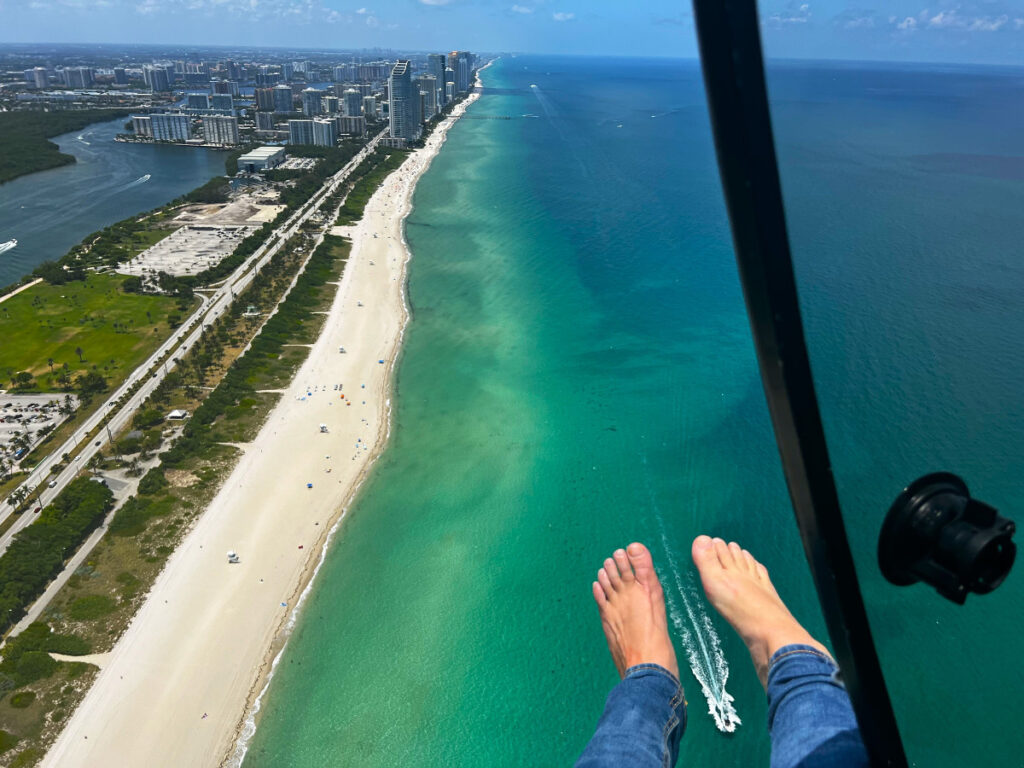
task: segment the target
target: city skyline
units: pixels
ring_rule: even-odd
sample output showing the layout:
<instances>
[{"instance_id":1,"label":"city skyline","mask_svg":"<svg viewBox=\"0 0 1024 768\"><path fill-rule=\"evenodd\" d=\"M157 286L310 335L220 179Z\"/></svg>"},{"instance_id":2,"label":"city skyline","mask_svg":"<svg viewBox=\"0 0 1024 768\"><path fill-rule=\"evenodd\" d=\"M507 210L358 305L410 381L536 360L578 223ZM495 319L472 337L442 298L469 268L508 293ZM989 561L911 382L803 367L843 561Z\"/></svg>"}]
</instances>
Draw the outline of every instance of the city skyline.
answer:
<instances>
[{"instance_id":1,"label":"city skyline","mask_svg":"<svg viewBox=\"0 0 1024 768\"><path fill-rule=\"evenodd\" d=\"M453 44L470 50L694 58L697 54L691 7L661 0L645 4L642 11L606 0L584 3L577 0L529 0L471 3L466 0L392 0L345 2L338 0L109 0L33 0L29 2L1 1L0 6L7 18L5 43L38 43L116 44L127 39L133 43L341 50L373 49L426 51ZM768 0L760 5L765 52L768 57L1010 64L1024 64L1024 8L1002 0L937 1L894 0L877 9L843 0Z\"/></svg>"}]
</instances>

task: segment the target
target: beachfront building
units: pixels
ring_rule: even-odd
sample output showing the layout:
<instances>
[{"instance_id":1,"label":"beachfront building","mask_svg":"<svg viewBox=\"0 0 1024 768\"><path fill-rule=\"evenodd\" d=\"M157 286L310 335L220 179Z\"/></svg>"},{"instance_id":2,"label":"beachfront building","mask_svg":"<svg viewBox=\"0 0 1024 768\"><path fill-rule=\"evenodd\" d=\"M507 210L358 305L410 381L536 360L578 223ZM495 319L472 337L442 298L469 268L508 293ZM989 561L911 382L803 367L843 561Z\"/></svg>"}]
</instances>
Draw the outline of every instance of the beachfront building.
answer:
<instances>
[{"instance_id":1,"label":"beachfront building","mask_svg":"<svg viewBox=\"0 0 1024 768\"><path fill-rule=\"evenodd\" d=\"M415 83L420 92L422 109L421 116L423 121L428 120L437 114L439 108L437 96L437 86L436 79L431 75L422 75L416 79Z\"/></svg>"},{"instance_id":2,"label":"beachfront building","mask_svg":"<svg viewBox=\"0 0 1024 768\"><path fill-rule=\"evenodd\" d=\"M274 168L285 160L285 148L280 146L261 146L239 157L238 166L240 172L255 173Z\"/></svg>"},{"instance_id":3,"label":"beachfront building","mask_svg":"<svg viewBox=\"0 0 1024 768\"><path fill-rule=\"evenodd\" d=\"M304 114L310 117L321 114L322 110L322 100L323 92L318 89L308 88L302 91L302 110Z\"/></svg>"},{"instance_id":4,"label":"beachfront building","mask_svg":"<svg viewBox=\"0 0 1024 768\"><path fill-rule=\"evenodd\" d=\"M444 90L445 78L445 71L447 67L445 54L428 54L427 59L427 73L435 78L435 85L437 89L437 93L435 97L439 109L446 103Z\"/></svg>"},{"instance_id":5,"label":"beachfront building","mask_svg":"<svg viewBox=\"0 0 1024 768\"><path fill-rule=\"evenodd\" d=\"M375 96L363 96L362 101L362 115L368 120L377 120L377 102Z\"/></svg>"},{"instance_id":6,"label":"beachfront building","mask_svg":"<svg viewBox=\"0 0 1024 768\"><path fill-rule=\"evenodd\" d=\"M366 133L366 118L362 115L358 116L340 116L335 119L339 134L361 136Z\"/></svg>"},{"instance_id":7,"label":"beachfront building","mask_svg":"<svg viewBox=\"0 0 1024 768\"><path fill-rule=\"evenodd\" d=\"M357 116L362 114L362 95L355 89L351 88L344 91L343 97L344 101L344 114L347 116Z\"/></svg>"},{"instance_id":8,"label":"beachfront building","mask_svg":"<svg viewBox=\"0 0 1024 768\"><path fill-rule=\"evenodd\" d=\"M312 143L318 146L332 147L336 145L338 136L338 127L335 119L317 118L312 121L313 139Z\"/></svg>"},{"instance_id":9,"label":"beachfront building","mask_svg":"<svg viewBox=\"0 0 1024 768\"><path fill-rule=\"evenodd\" d=\"M208 115L202 121L206 143L225 146L232 146L239 143L239 131L238 118L233 116L215 115Z\"/></svg>"},{"instance_id":10,"label":"beachfront building","mask_svg":"<svg viewBox=\"0 0 1024 768\"><path fill-rule=\"evenodd\" d=\"M419 138L421 130L419 89L413 84L411 74L411 62L407 60L399 60L394 67L388 82L389 108L389 137L400 138L407 141Z\"/></svg>"},{"instance_id":11,"label":"beachfront building","mask_svg":"<svg viewBox=\"0 0 1024 768\"><path fill-rule=\"evenodd\" d=\"M288 120L289 140L289 144L306 145L310 145L314 143L313 136L313 121L306 119Z\"/></svg>"},{"instance_id":12,"label":"beachfront building","mask_svg":"<svg viewBox=\"0 0 1024 768\"><path fill-rule=\"evenodd\" d=\"M291 87L287 85L281 84L273 88L274 104L274 111L282 113L288 113L293 111L293 95Z\"/></svg>"},{"instance_id":13,"label":"beachfront building","mask_svg":"<svg viewBox=\"0 0 1024 768\"><path fill-rule=\"evenodd\" d=\"M142 137L148 137L152 138L153 134L152 123L150 116L131 116L133 133L137 136Z\"/></svg>"},{"instance_id":14,"label":"beachfront building","mask_svg":"<svg viewBox=\"0 0 1024 768\"><path fill-rule=\"evenodd\" d=\"M206 110L210 109L210 99L208 94L204 93L189 93L187 97L187 108L190 110Z\"/></svg>"},{"instance_id":15,"label":"beachfront building","mask_svg":"<svg viewBox=\"0 0 1024 768\"><path fill-rule=\"evenodd\" d=\"M152 127L152 137L158 141L187 141L190 137L191 122L188 115L176 113L167 113L165 114L154 114L150 116Z\"/></svg>"}]
</instances>

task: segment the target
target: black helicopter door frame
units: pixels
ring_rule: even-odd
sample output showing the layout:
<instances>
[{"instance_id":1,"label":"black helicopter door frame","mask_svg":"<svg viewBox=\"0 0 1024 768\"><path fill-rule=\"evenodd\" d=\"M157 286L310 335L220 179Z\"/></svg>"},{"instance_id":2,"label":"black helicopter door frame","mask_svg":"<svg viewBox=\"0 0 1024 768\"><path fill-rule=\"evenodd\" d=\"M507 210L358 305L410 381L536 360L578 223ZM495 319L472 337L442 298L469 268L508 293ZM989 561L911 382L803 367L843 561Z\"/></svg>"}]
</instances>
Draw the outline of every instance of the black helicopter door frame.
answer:
<instances>
[{"instance_id":1,"label":"black helicopter door frame","mask_svg":"<svg viewBox=\"0 0 1024 768\"><path fill-rule=\"evenodd\" d=\"M872 764L905 768L907 762L868 621L840 509L808 357L788 239L765 81L756 0L693 0L702 66L721 179L730 219L736 257L765 392L795 516L833 646Z\"/></svg>"}]
</instances>

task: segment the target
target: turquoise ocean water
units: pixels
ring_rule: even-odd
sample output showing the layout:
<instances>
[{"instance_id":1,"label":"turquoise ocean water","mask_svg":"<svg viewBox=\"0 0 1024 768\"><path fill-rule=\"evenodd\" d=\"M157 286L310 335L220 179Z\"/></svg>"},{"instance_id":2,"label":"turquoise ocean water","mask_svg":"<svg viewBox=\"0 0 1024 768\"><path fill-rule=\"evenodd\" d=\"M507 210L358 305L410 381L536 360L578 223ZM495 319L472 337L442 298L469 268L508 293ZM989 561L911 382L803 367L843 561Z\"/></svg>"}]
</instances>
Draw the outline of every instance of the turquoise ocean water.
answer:
<instances>
[{"instance_id":1,"label":"turquoise ocean water","mask_svg":"<svg viewBox=\"0 0 1024 768\"><path fill-rule=\"evenodd\" d=\"M468 115L510 115L513 120L461 120L418 188L406 232L414 254L408 282L413 315L397 376L395 429L391 443L338 534L272 682L245 766L568 766L586 743L616 678L590 596L590 583L605 555L636 538L652 547L666 588L691 715L681 765L765 766L769 749L763 695L740 641L702 602L688 554L691 538L702 531L737 539L768 564L780 592L813 633L824 634L790 510L757 372L716 171L698 65L694 62L524 57L502 59L484 73L485 93ZM1021 110L990 111L1021 88L1021 77L1000 71L887 70L818 64L774 66L771 78L785 188L816 373L843 501L880 648L908 747L916 765L1020 764L1024 737L1015 725L1019 654L1021 581L1014 577L996 594L956 609L922 587L901 591L883 584L873 565L874 538L888 504L903 484L929 469L961 471L981 497L1011 514L1021 489L1010 467L1024 445L1018 388L1024 368L1019 290L1024 280L1013 228L1024 202L1019 165L1024 145ZM743 724L734 735L720 733L709 716L701 680L711 696L731 695Z\"/></svg>"}]
</instances>

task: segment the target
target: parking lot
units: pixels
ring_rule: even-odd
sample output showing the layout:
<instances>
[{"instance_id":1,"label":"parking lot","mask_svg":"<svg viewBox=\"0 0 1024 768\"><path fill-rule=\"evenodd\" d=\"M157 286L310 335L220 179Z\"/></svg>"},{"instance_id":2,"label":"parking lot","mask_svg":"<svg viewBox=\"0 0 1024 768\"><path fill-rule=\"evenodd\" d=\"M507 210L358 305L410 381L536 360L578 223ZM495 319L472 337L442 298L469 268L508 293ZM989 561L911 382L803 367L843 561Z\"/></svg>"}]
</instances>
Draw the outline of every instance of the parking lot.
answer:
<instances>
[{"instance_id":1,"label":"parking lot","mask_svg":"<svg viewBox=\"0 0 1024 768\"><path fill-rule=\"evenodd\" d=\"M242 239L257 228L251 225L235 226L190 225L179 229L118 268L118 272L145 277L155 277L160 271L177 276L199 273L217 264L235 248Z\"/></svg>"},{"instance_id":2,"label":"parking lot","mask_svg":"<svg viewBox=\"0 0 1024 768\"><path fill-rule=\"evenodd\" d=\"M18 462L28 451L68 417L78 406L77 396L54 393L46 394L20 394L0 393L0 459L4 459L11 464ZM61 408L65 409L65 413L61 413Z\"/></svg>"}]
</instances>

